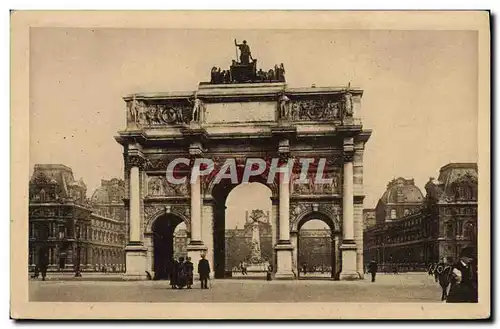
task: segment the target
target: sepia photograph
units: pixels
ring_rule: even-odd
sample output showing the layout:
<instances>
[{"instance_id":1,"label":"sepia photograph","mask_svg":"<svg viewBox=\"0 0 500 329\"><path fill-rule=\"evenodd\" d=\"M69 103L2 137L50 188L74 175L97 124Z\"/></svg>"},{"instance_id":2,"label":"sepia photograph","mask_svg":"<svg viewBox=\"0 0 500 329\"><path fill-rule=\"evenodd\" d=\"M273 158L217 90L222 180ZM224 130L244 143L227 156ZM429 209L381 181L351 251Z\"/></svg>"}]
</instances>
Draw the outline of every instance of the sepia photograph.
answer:
<instances>
[{"instance_id":1,"label":"sepia photograph","mask_svg":"<svg viewBox=\"0 0 500 329\"><path fill-rule=\"evenodd\" d=\"M243 12L16 12L11 15L12 59L12 145L20 145L12 154L12 178L11 251L11 316L15 318L62 319L311 319L484 319L490 317L490 51L489 12L441 12Z\"/></svg>"}]
</instances>

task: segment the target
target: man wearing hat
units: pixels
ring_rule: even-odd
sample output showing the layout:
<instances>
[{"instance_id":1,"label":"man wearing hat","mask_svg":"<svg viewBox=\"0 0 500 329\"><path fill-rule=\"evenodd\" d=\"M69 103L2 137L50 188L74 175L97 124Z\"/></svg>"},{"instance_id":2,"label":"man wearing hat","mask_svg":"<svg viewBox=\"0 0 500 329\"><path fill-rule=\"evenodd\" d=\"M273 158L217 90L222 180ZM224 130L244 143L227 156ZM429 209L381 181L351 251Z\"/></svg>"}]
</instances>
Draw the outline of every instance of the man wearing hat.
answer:
<instances>
[{"instance_id":1,"label":"man wearing hat","mask_svg":"<svg viewBox=\"0 0 500 329\"><path fill-rule=\"evenodd\" d=\"M467 247L461 250L459 260L453 267L451 285L447 300L448 303L478 303L477 280L477 259L475 256L475 248L471 247Z\"/></svg>"},{"instance_id":2,"label":"man wearing hat","mask_svg":"<svg viewBox=\"0 0 500 329\"><path fill-rule=\"evenodd\" d=\"M207 259L205 259L206 255L202 252L200 261L198 263L198 273L200 278L201 284L201 289L208 289L208 283L210 271L210 267L209 263Z\"/></svg>"}]
</instances>

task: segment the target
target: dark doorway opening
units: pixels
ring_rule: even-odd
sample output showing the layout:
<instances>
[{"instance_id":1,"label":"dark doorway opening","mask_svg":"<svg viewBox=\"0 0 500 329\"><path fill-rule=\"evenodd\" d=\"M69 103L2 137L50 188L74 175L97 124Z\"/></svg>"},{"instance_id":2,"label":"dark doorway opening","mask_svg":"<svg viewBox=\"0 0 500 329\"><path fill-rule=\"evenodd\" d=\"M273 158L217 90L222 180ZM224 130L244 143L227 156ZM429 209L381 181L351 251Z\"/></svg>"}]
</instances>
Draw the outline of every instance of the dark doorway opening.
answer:
<instances>
[{"instance_id":1,"label":"dark doorway opening","mask_svg":"<svg viewBox=\"0 0 500 329\"><path fill-rule=\"evenodd\" d=\"M182 219L174 215L169 214L157 218L153 224L152 231L153 233L154 273L155 271L154 280L166 280L170 278L170 272L174 255L174 233L175 229L182 221Z\"/></svg>"}]
</instances>

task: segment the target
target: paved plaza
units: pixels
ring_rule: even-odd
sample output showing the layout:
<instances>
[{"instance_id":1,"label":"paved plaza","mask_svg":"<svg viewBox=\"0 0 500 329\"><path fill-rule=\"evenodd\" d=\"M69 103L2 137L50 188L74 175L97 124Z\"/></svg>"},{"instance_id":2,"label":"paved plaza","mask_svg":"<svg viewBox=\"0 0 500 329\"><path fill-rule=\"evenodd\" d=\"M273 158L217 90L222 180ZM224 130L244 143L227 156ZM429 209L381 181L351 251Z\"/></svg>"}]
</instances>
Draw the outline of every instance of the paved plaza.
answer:
<instances>
[{"instance_id":1,"label":"paved plaza","mask_svg":"<svg viewBox=\"0 0 500 329\"><path fill-rule=\"evenodd\" d=\"M171 290L168 281L143 281L97 280L68 280L52 278L47 281L30 280L29 291L31 301L72 302L436 302L440 302L441 291L438 285L433 279L425 273L410 273L406 274L379 274L375 283L371 283L368 277L360 281L332 281L320 278L316 279L288 281L268 281L256 279L235 279L213 280L211 290L201 290L198 281L193 289Z\"/></svg>"}]
</instances>

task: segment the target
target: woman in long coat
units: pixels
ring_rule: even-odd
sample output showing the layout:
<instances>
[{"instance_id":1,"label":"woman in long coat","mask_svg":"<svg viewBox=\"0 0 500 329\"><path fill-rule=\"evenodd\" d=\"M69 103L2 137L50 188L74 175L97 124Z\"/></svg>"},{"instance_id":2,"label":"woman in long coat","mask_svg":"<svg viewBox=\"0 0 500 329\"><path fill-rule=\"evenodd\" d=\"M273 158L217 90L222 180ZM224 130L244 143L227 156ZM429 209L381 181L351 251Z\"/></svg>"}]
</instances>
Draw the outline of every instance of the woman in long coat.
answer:
<instances>
[{"instance_id":1,"label":"woman in long coat","mask_svg":"<svg viewBox=\"0 0 500 329\"><path fill-rule=\"evenodd\" d=\"M188 281L186 264L184 262L184 257L180 257L179 260L178 270L177 287L180 289L184 288L187 285Z\"/></svg>"},{"instance_id":2,"label":"woman in long coat","mask_svg":"<svg viewBox=\"0 0 500 329\"><path fill-rule=\"evenodd\" d=\"M173 290L177 288L178 280L178 273L179 263L176 261L178 260L173 259L171 263L170 274L170 284Z\"/></svg>"}]
</instances>

